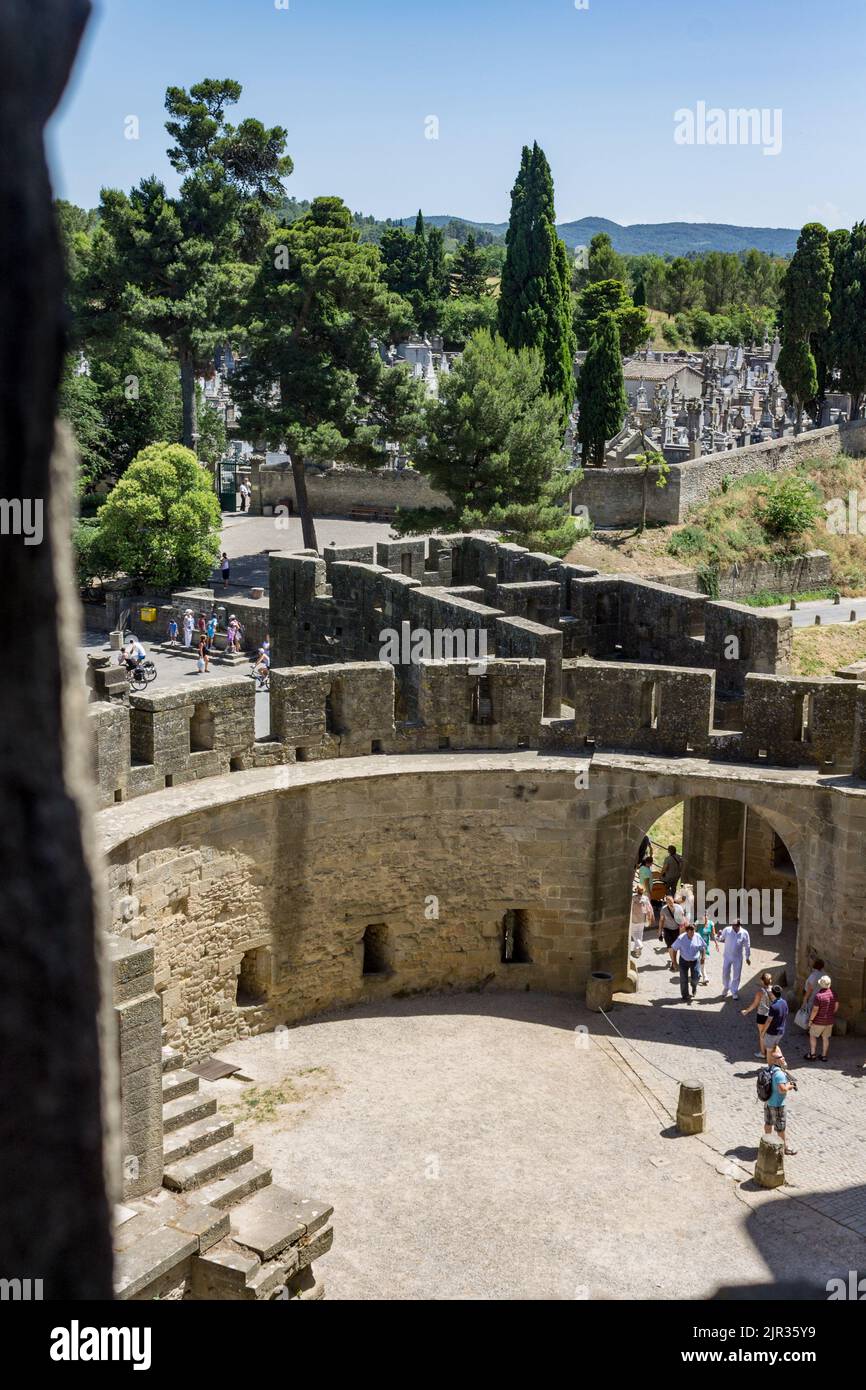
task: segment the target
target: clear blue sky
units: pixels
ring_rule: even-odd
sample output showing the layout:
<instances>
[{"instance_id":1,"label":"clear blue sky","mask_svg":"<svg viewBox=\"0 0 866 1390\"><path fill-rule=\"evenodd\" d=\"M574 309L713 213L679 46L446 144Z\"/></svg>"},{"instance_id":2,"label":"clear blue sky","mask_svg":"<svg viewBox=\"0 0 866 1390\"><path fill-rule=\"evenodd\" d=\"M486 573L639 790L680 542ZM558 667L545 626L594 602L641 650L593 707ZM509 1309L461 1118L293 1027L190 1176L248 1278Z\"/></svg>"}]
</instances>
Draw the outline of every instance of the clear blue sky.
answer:
<instances>
[{"instance_id":1,"label":"clear blue sky","mask_svg":"<svg viewBox=\"0 0 866 1390\"><path fill-rule=\"evenodd\" d=\"M298 198L337 193L355 210L404 217L417 210L504 221L522 144L538 139L554 170L559 221L594 215L625 222L684 220L795 227L816 218L836 227L866 217L862 159L866 117L866 6L862 0L699 0L592 0L580 11L573 0L290 0L286 11L270 0L95 0L95 13L69 90L50 134L56 192L83 206L95 206L101 185L128 188L153 171L173 186L163 122L166 85L190 85L205 76L237 78L245 89L237 113L286 126L295 169L286 190ZM782 109L782 152L770 157L754 146L679 146L673 141L674 112L703 102L712 106ZM124 139L124 119L139 117L140 139ZM425 117L439 118L439 140L425 139Z\"/></svg>"}]
</instances>

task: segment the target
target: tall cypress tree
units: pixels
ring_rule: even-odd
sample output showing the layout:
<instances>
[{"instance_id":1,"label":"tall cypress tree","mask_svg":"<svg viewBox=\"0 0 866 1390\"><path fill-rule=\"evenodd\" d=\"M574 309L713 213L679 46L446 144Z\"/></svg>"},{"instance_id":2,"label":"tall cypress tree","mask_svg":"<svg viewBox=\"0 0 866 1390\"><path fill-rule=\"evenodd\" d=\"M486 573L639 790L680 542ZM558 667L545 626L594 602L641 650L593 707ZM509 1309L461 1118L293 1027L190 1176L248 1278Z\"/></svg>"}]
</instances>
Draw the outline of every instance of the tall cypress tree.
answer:
<instances>
[{"instance_id":1,"label":"tall cypress tree","mask_svg":"<svg viewBox=\"0 0 866 1390\"><path fill-rule=\"evenodd\" d=\"M562 402L563 421L572 407L575 392L574 375L575 343L571 320L570 271L567 249L556 233L553 179L544 153L537 144L523 148L520 168L513 190L499 305L499 332L511 348L531 347L542 351L545 363L544 386L549 394Z\"/></svg>"},{"instance_id":2,"label":"tall cypress tree","mask_svg":"<svg viewBox=\"0 0 866 1390\"><path fill-rule=\"evenodd\" d=\"M841 389L850 393L852 400L852 419L860 418L866 388L866 223L856 223L850 234L839 240L835 257L831 310L830 346L833 363L839 369ZM831 243L837 234L831 234Z\"/></svg>"},{"instance_id":3,"label":"tall cypress tree","mask_svg":"<svg viewBox=\"0 0 866 1390\"><path fill-rule=\"evenodd\" d=\"M604 313L600 318L579 377L578 392L580 407L577 435L582 446L584 466L603 466L605 443L619 432L623 424L627 409L619 334L615 316L611 313Z\"/></svg>"},{"instance_id":4,"label":"tall cypress tree","mask_svg":"<svg viewBox=\"0 0 866 1390\"><path fill-rule=\"evenodd\" d=\"M822 224L812 223L804 226L798 238L797 248L785 274L782 285L780 311L782 348L777 365L780 380L797 407L796 432L800 431L804 404L816 395L818 387L818 373L810 342L811 337L826 330L830 322L830 303L832 272L828 232Z\"/></svg>"}]
</instances>

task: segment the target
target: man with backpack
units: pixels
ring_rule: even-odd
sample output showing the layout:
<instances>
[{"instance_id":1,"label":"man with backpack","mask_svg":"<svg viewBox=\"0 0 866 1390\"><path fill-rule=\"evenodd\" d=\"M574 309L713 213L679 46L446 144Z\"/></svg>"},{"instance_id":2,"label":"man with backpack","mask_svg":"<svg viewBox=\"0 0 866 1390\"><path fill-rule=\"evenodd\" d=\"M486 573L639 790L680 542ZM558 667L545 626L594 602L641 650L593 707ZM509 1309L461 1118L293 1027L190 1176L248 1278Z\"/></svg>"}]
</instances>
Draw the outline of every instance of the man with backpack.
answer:
<instances>
[{"instance_id":1,"label":"man with backpack","mask_svg":"<svg viewBox=\"0 0 866 1390\"><path fill-rule=\"evenodd\" d=\"M769 1137L775 1131L783 1141L785 1155L794 1155L797 1151L788 1145L786 1123L786 1099L789 1092L797 1089L796 1082L780 1067L774 1064L770 1064L759 1069L756 1085L758 1099L764 1103L764 1134Z\"/></svg>"}]
</instances>

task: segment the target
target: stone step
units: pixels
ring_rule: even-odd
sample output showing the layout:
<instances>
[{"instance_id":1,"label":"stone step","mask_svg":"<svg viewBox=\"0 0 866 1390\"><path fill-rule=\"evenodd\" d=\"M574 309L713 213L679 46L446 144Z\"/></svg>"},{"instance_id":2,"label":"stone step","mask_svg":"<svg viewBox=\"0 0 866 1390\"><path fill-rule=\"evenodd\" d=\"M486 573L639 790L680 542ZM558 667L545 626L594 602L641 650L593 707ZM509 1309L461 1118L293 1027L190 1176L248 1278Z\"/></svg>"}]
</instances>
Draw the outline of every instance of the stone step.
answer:
<instances>
[{"instance_id":1,"label":"stone step","mask_svg":"<svg viewBox=\"0 0 866 1390\"><path fill-rule=\"evenodd\" d=\"M260 1269L261 1263L258 1257L237 1249L226 1239L216 1244L194 1261L191 1281L193 1298L201 1300L227 1300L256 1299L255 1291L248 1288L249 1281Z\"/></svg>"},{"instance_id":2,"label":"stone step","mask_svg":"<svg viewBox=\"0 0 866 1390\"><path fill-rule=\"evenodd\" d=\"M333 1212L333 1207L324 1202L302 1198L277 1184L271 1184L239 1205L232 1214L231 1231L233 1239L258 1254L263 1261L271 1260L287 1246L298 1242L303 1237L310 1238L324 1226Z\"/></svg>"},{"instance_id":3,"label":"stone step","mask_svg":"<svg viewBox=\"0 0 866 1390\"><path fill-rule=\"evenodd\" d=\"M199 1087L199 1078L194 1074L181 1068L164 1073L162 1079L162 1098L164 1103L197 1091Z\"/></svg>"},{"instance_id":4,"label":"stone step","mask_svg":"<svg viewBox=\"0 0 866 1390\"><path fill-rule=\"evenodd\" d=\"M297 1216L291 1194L277 1185L269 1185L237 1206L231 1214L231 1235L237 1243L255 1252L263 1262L271 1260L289 1245L298 1242L307 1228Z\"/></svg>"},{"instance_id":5,"label":"stone step","mask_svg":"<svg viewBox=\"0 0 866 1390\"><path fill-rule=\"evenodd\" d=\"M114 1274L116 1296L120 1299L130 1299L157 1279L198 1252L199 1242L198 1237L168 1226L161 1226L131 1245L128 1249L116 1252Z\"/></svg>"},{"instance_id":6,"label":"stone step","mask_svg":"<svg viewBox=\"0 0 866 1390\"><path fill-rule=\"evenodd\" d=\"M250 1162L214 1182L207 1184L198 1190L197 1196L200 1201L221 1210L232 1208L251 1194L271 1184L272 1170L268 1167L254 1162Z\"/></svg>"},{"instance_id":7,"label":"stone step","mask_svg":"<svg viewBox=\"0 0 866 1390\"><path fill-rule=\"evenodd\" d=\"M184 1057L178 1050L169 1045L165 1045L161 1047L162 1065L162 1071L167 1072L183 1068L184 1062Z\"/></svg>"},{"instance_id":8,"label":"stone step","mask_svg":"<svg viewBox=\"0 0 866 1390\"><path fill-rule=\"evenodd\" d=\"M168 1134L186 1125L215 1114L217 1109L216 1097L210 1097L200 1092L193 1092L182 1096L163 1105L163 1126L164 1134Z\"/></svg>"},{"instance_id":9,"label":"stone step","mask_svg":"<svg viewBox=\"0 0 866 1390\"><path fill-rule=\"evenodd\" d=\"M172 1164L180 1159L196 1154L232 1137L234 1133L234 1127L231 1121L217 1115L212 1115L191 1122L171 1132L164 1137L163 1154L164 1164Z\"/></svg>"},{"instance_id":10,"label":"stone step","mask_svg":"<svg viewBox=\"0 0 866 1390\"><path fill-rule=\"evenodd\" d=\"M233 1137L166 1167L163 1176L163 1185L174 1191L188 1191L196 1189L241 1167L251 1161L253 1154L253 1144ZM211 1205L217 1205L209 1197L202 1199Z\"/></svg>"}]
</instances>

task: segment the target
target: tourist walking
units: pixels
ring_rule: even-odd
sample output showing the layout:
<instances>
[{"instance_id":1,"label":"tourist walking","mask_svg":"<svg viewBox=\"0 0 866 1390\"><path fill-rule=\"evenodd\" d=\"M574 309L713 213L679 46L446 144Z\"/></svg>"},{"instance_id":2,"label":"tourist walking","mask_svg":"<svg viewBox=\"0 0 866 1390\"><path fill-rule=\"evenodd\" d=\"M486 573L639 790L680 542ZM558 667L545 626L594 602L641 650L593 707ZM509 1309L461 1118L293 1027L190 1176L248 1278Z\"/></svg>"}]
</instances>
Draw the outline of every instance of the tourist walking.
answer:
<instances>
[{"instance_id":1,"label":"tourist walking","mask_svg":"<svg viewBox=\"0 0 866 1390\"><path fill-rule=\"evenodd\" d=\"M782 988L778 985L773 985L770 992L772 997L767 1020L767 1025L763 1037L763 1044L768 1063L784 1066L788 1065L782 1052L782 1043L786 1029L789 1010L787 1002L784 998Z\"/></svg>"},{"instance_id":2,"label":"tourist walking","mask_svg":"<svg viewBox=\"0 0 866 1390\"><path fill-rule=\"evenodd\" d=\"M764 1104L764 1134L769 1137L775 1131L783 1141L784 1153L793 1156L798 1151L789 1145L787 1135L786 1099L791 1090L796 1090L796 1084L779 1065L770 1065L770 1093Z\"/></svg>"},{"instance_id":3,"label":"tourist walking","mask_svg":"<svg viewBox=\"0 0 866 1390\"><path fill-rule=\"evenodd\" d=\"M666 893L674 894L682 872L682 861L674 845L668 845L667 855L662 866L662 878L665 885Z\"/></svg>"},{"instance_id":4,"label":"tourist walking","mask_svg":"<svg viewBox=\"0 0 866 1390\"><path fill-rule=\"evenodd\" d=\"M757 1010L758 1051L754 1053L755 1057L763 1060L766 1054L764 1039L765 1032L768 1024L773 997L771 991L773 980L770 972L763 972L751 1004L740 1012L744 1017Z\"/></svg>"},{"instance_id":5,"label":"tourist walking","mask_svg":"<svg viewBox=\"0 0 866 1390\"><path fill-rule=\"evenodd\" d=\"M648 835L645 834L640 844L635 864L636 869L640 867L648 856L652 860L652 843Z\"/></svg>"},{"instance_id":6,"label":"tourist walking","mask_svg":"<svg viewBox=\"0 0 866 1390\"><path fill-rule=\"evenodd\" d=\"M744 959L747 964L751 965L749 933L741 925L738 920L726 926L718 934L717 940L723 945L723 999L731 993L735 1000L739 998L739 987Z\"/></svg>"},{"instance_id":7,"label":"tourist walking","mask_svg":"<svg viewBox=\"0 0 866 1390\"><path fill-rule=\"evenodd\" d=\"M173 646L177 644L178 638L178 625L176 620L173 616L168 622L167 631L167 640L169 644Z\"/></svg>"},{"instance_id":8,"label":"tourist walking","mask_svg":"<svg viewBox=\"0 0 866 1390\"><path fill-rule=\"evenodd\" d=\"M221 556L221 563L220 565L222 581L224 587L228 586L230 575L230 563L225 551Z\"/></svg>"},{"instance_id":9,"label":"tourist walking","mask_svg":"<svg viewBox=\"0 0 866 1390\"><path fill-rule=\"evenodd\" d=\"M192 610L186 609L183 619L183 626L184 646L188 649L191 645L195 625Z\"/></svg>"},{"instance_id":10,"label":"tourist walking","mask_svg":"<svg viewBox=\"0 0 866 1390\"><path fill-rule=\"evenodd\" d=\"M840 1004L831 986L831 977L824 975L818 980L818 988L814 995L809 1022L810 1049L805 1055L807 1060L816 1060L827 1061L834 1020ZM817 1050L819 1038L822 1044L822 1052L819 1060Z\"/></svg>"},{"instance_id":11,"label":"tourist walking","mask_svg":"<svg viewBox=\"0 0 866 1390\"><path fill-rule=\"evenodd\" d=\"M213 611L208 619L206 628L208 647L209 650L213 648L218 624L217 614Z\"/></svg>"},{"instance_id":12,"label":"tourist walking","mask_svg":"<svg viewBox=\"0 0 866 1390\"><path fill-rule=\"evenodd\" d=\"M718 952L718 945L716 940L715 923L704 913L703 919L695 924L696 932L704 943L705 949L701 959L701 985L709 985L708 968L709 951L711 943L715 943Z\"/></svg>"},{"instance_id":13,"label":"tourist walking","mask_svg":"<svg viewBox=\"0 0 866 1390\"><path fill-rule=\"evenodd\" d=\"M663 940L668 952L671 971L675 972L678 968L677 962L673 952L673 946L680 935L685 924L685 915L681 906L675 903L674 898L668 893L661 911L659 922Z\"/></svg>"},{"instance_id":14,"label":"tourist walking","mask_svg":"<svg viewBox=\"0 0 866 1390\"><path fill-rule=\"evenodd\" d=\"M198 657L196 665L198 673L205 673L209 671L208 647L206 634L202 633L199 637L198 646Z\"/></svg>"},{"instance_id":15,"label":"tourist walking","mask_svg":"<svg viewBox=\"0 0 866 1390\"><path fill-rule=\"evenodd\" d=\"M632 944L632 953L636 958L642 954L645 927L653 923L654 918L649 898L637 885L633 893L630 918L630 933Z\"/></svg>"},{"instance_id":16,"label":"tourist walking","mask_svg":"<svg viewBox=\"0 0 866 1390\"><path fill-rule=\"evenodd\" d=\"M683 931L676 939L671 949L672 958L678 963L681 996L683 1001L689 1003L695 997L700 976L700 963L706 949L704 942L697 933L693 923L686 923ZM691 994L688 993L691 985Z\"/></svg>"}]
</instances>

